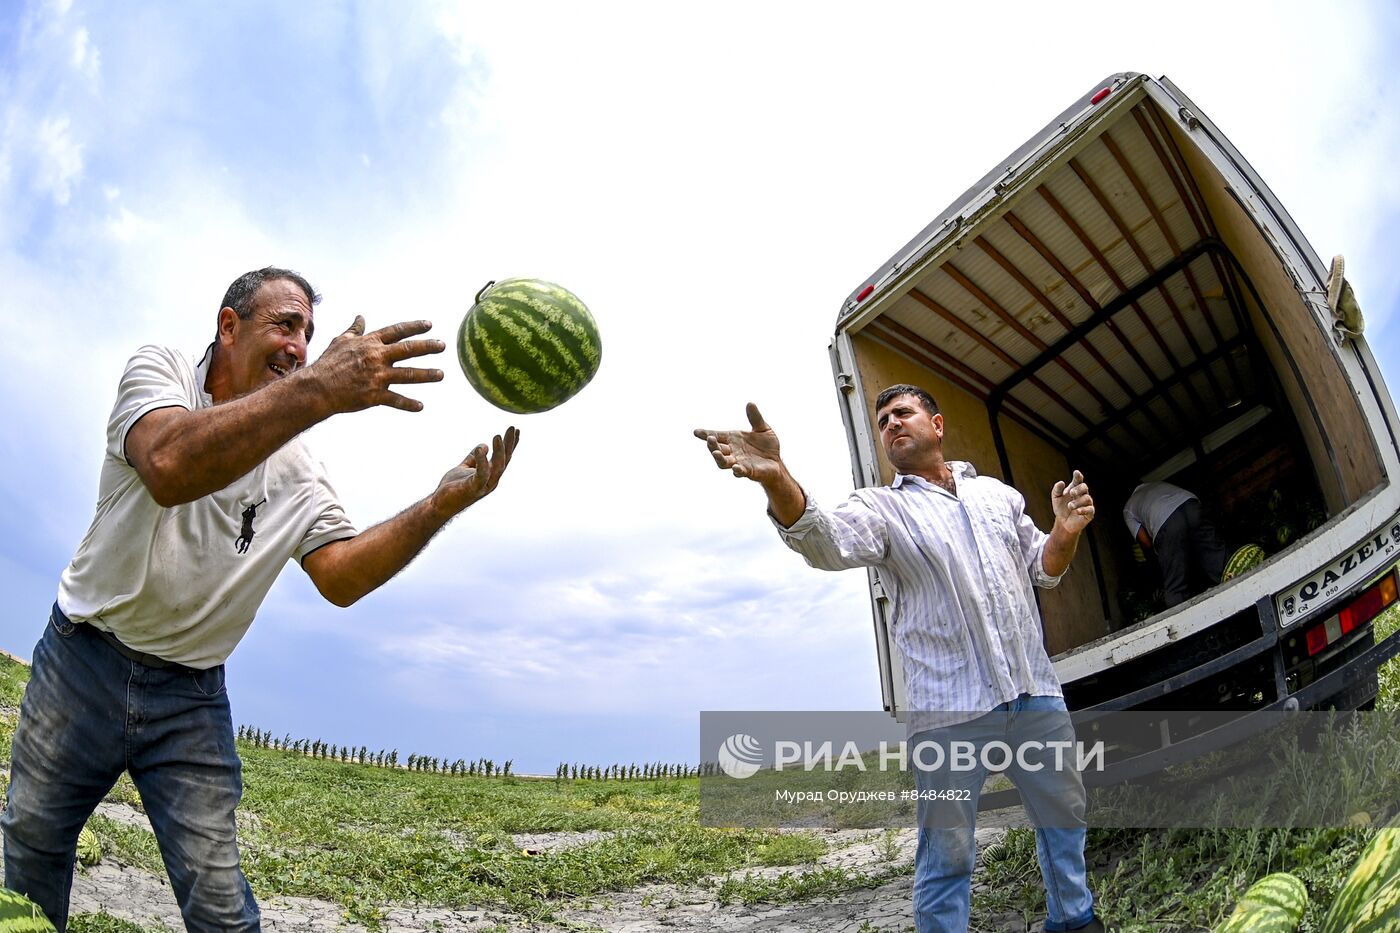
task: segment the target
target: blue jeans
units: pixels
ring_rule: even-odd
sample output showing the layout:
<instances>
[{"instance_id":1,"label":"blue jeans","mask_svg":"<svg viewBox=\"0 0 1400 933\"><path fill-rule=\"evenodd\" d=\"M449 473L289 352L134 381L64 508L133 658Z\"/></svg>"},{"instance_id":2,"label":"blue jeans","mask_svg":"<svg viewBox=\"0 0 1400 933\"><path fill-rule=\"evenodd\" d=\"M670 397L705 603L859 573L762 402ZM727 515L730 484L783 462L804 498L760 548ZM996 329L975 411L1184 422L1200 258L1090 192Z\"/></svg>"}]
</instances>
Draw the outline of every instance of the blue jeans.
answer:
<instances>
[{"instance_id":1,"label":"blue jeans","mask_svg":"<svg viewBox=\"0 0 1400 933\"><path fill-rule=\"evenodd\" d=\"M1024 695L971 722L916 733L910 740L916 783L921 795L918 803L919 835L915 859L914 906L917 933L965 933L969 926L972 876L976 855L974 829L980 791L988 770L980 752L973 767L963 770L950 769L951 757L944 755L942 767L935 767L936 753L931 746L920 752L921 743L933 743L948 751L951 741L971 742L979 751L996 741L1015 751L1027 742L1074 741L1074 733L1062 698ZM1085 796L1082 781L1076 769L1053 767L1053 750L1012 759L1006 771L1019 790L1036 829L1037 854L1047 893L1047 932L1079 929L1094 919L1092 896L1088 888L1084 856L1086 828L1083 818ZM924 794L941 791L951 799L929 800ZM999 767L1005 756L987 751L994 765ZM1072 749L1063 758L1071 766L1076 758Z\"/></svg>"},{"instance_id":2,"label":"blue jeans","mask_svg":"<svg viewBox=\"0 0 1400 933\"><path fill-rule=\"evenodd\" d=\"M202 672L184 668L158 669L127 659L87 625L71 623L56 607L34 653L32 671L14 738L7 806L0 823L4 836L5 885L34 899L61 933L66 927L77 837L86 820L123 771L129 771L148 814L186 926L189 931L260 931L260 912L240 867L235 832L235 809L242 795L241 764L236 752L222 665Z\"/></svg>"}]
</instances>

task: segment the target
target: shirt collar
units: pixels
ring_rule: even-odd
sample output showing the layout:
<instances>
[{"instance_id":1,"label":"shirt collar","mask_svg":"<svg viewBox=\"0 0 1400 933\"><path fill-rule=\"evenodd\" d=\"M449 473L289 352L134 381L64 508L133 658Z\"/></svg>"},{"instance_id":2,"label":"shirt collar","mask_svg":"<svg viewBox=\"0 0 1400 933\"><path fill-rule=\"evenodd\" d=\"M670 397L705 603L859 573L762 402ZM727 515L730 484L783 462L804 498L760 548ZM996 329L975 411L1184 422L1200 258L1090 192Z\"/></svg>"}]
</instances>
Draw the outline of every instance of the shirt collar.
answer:
<instances>
[{"instance_id":1,"label":"shirt collar","mask_svg":"<svg viewBox=\"0 0 1400 933\"><path fill-rule=\"evenodd\" d=\"M899 488L907 482L919 487L932 490L941 488L916 475L897 473L891 485L895 488ZM957 480L970 479L978 476L975 468L971 463L964 461L948 461L947 464Z\"/></svg>"},{"instance_id":2,"label":"shirt collar","mask_svg":"<svg viewBox=\"0 0 1400 933\"><path fill-rule=\"evenodd\" d=\"M206 382L208 375L208 371L212 362L214 345L212 341L205 351L203 356L196 365L195 372L196 387L207 407L212 405L212 397L206 388Z\"/></svg>"}]
</instances>

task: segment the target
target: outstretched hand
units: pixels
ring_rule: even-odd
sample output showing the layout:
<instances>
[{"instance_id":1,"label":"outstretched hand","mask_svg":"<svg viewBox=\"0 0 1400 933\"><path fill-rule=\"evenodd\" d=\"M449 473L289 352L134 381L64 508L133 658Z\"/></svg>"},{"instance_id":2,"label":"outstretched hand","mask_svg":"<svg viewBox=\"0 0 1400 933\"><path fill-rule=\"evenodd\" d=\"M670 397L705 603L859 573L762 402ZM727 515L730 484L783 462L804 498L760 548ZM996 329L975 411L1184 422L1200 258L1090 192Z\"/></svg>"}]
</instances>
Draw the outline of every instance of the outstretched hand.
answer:
<instances>
[{"instance_id":1,"label":"outstretched hand","mask_svg":"<svg viewBox=\"0 0 1400 933\"><path fill-rule=\"evenodd\" d=\"M519 439L519 430L511 425L504 434L495 436L489 452L486 444L480 444L459 464L447 472L441 480L434 495L435 500L451 514L456 514L492 492L496 487L509 463Z\"/></svg>"},{"instance_id":2,"label":"outstretched hand","mask_svg":"<svg viewBox=\"0 0 1400 933\"><path fill-rule=\"evenodd\" d=\"M304 371L320 383L336 412L351 412L381 405L414 412L422 410L423 403L391 391L391 385L442 381L444 373L439 369L394 366L398 362L444 351L446 345L440 340L415 340L405 339L427 332L432 326L431 322L421 320L394 324L366 334L364 317L357 315L350 327L335 338L317 360Z\"/></svg>"},{"instance_id":3,"label":"outstretched hand","mask_svg":"<svg viewBox=\"0 0 1400 933\"><path fill-rule=\"evenodd\" d=\"M1056 523L1069 533L1077 535L1083 531L1093 519L1095 512L1093 501L1081 472L1075 469L1070 483L1059 481L1054 486L1051 493L1052 507Z\"/></svg>"},{"instance_id":4,"label":"outstretched hand","mask_svg":"<svg viewBox=\"0 0 1400 933\"><path fill-rule=\"evenodd\" d=\"M725 430L695 429L693 435L705 441L717 467L730 470L735 476L750 479L761 483L778 480L784 475L777 435L766 422L754 403L748 403L745 410L752 430Z\"/></svg>"}]
</instances>

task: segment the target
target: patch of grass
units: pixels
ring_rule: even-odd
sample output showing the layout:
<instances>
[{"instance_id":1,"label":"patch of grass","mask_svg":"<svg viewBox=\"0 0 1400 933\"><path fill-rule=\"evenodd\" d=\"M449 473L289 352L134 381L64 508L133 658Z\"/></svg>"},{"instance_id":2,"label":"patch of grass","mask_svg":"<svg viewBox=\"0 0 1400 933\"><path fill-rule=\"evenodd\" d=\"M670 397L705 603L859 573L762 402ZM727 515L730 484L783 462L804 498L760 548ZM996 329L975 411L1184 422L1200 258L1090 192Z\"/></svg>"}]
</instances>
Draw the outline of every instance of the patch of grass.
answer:
<instances>
[{"instance_id":1,"label":"patch of grass","mask_svg":"<svg viewBox=\"0 0 1400 933\"><path fill-rule=\"evenodd\" d=\"M0 706L16 708L20 705L25 687L28 683L30 670L29 666L6 655L0 655Z\"/></svg>"},{"instance_id":2,"label":"patch of grass","mask_svg":"<svg viewBox=\"0 0 1400 933\"><path fill-rule=\"evenodd\" d=\"M534 918L552 917L551 902L657 882L686 883L756 864L790 864L810 860L826 850L822 841L771 832L700 827L698 779L614 782L506 781L366 767L243 746L245 793L243 810L252 816L242 838L245 870L258 894L321 897L342 905L351 919L374 923L378 905L416 901L445 906L495 903ZM586 844L527 857L504 841L507 833L602 830L612 834Z\"/></svg>"},{"instance_id":3,"label":"patch of grass","mask_svg":"<svg viewBox=\"0 0 1400 933\"><path fill-rule=\"evenodd\" d=\"M1212 929L1232 910L1241 894L1254 881L1274 871L1290 871L1307 885L1310 898L1302 929L1317 929L1350 867L1372 834L1367 831L1335 829L1285 830L1114 830L1090 830L1086 851L1098 911L1126 933L1149 930L1158 933ZM1009 830L1003 849L984 861L982 880L988 882L973 899L973 928L993 929L996 916L1017 910L1029 917L1045 917L1045 896L1035 852L1034 833L1029 830Z\"/></svg>"},{"instance_id":4,"label":"patch of grass","mask_svg":"<svg viewBox=\"0 0 1400 933\"><path fill-rule=\"evenodd\" d=\"M86 824L96 833L101 843L104 858L110 857L124 864L138 868L157 875L163 875L165 870L154 835L145 829L131 826L94 814Z\"/></svg>"},{"instance_id":5,"label":"patch of grass","mask_svg":"<svg viewBox=\"0 0 1400 933\"><path fill-rule=\"evenodd\" d=\"M857 889L878 887L896 878L913 872L913 863L882 871L864 872L831 867L799 873L783 872L773 878L753 874L725 878L718 888L717 896L721 903L774 904L833 897Z\"/></svg>"},{"instance_id":6,"label":"patch of grass","mask_svg":"<svg viewBox=\"0 0 1400 933\"><path fill-rule=\"evenodd\" d=\"M787 833L776 836L765 842L761 843L753 850L751 861L755 864L766 866L782 866L814 863L827 852L827 845L822 839L815 836L799 833Z\"/></svg>"},{"instance_id":7,"label":"patch of grass","mask_svg":"<svg viewBox=\"0 0 1400 933\"><path fill-rule=\"evenodd\" d=\"M147 927L104 913L86 913L70 917L67 929L72 933L171 933L168 927L162 924L152 927Z\"/></svg>"},{"instance_id":8,"label":"patch of grass","mask_svg":"<svg viewBox=\"0 0 1400 933\"><path fill-rule=\"evenodd\" d=\"M1395 657L1379 668L1379 691L1377 701L1377 710L1400 711L1400 657ZM1400 605L1394 605L1379 616L1373 624L1377 642L1400 629Z\"/></svg>"},{"instance_id":9,"label":"patch of grass","mask_svg":"<svg viewBox=\"0 0 1400 933\"><path fill-rule=\"evenodd\" d=\"M551 918L555 902L656 882L689 883L750 867L811 863L826 852L826 841L810 835L700 827L698 778L614 782L463 778L329 761L240 743L246 792L239 816L244 869L260 897L285 894L327 899L343 907L347 918L378 927L385 905L417 902L447 907L492 903L531 918ZM90 822L108 858L159 876L165 872L153 834L95 814ZM610 835L583 845L528 857L510 844L510 833L603 830ZM28 678L28 667L0 657L0 705L17 706ZM800 884L787 881L785 891L836 890L864 883L832 873ZM75 920L73 930L130 932L125 921L99 914ZM125 775L106 799L141 807L135 787ZM0 754L7 763L15 715L0 716Z\"/></svg>"},{"instance_id":10,"label":"patch of grass","mask_svg":"<svg viewBox=\"0 0 1400 933\"><path fill-rule=\"evenodd\" d=\"M415 902L438 906L496 905L533 919L550 919L557 904L649 883L716 884L721 902L780 903L832 897L857 889L876 887L913 870L899 862L896 832L875 841L881 860L864 870L816 868L764 877L748 868L813 864L828 850L822 836L699 826L699 781L692 779L614 782L465 778L361 766L241 745L246 790L240 823L245 869L259 896L294 895L328 899L345 909L347 919L377 927L385 906ZM1316 929L1351 863L1371 836L1370 830L1092 830L1087 844L1092 886L1104 915L1127 930L1163 932L1208 929L1225 917L1247 885L1274 870L1296 873L1309 888L1310 902L1303 929ZM1045 906L1033 832L1012 829L1002 844L985 854L973 903L973 929L994 929L1005 916L1043 917ZM91 822L109 858L160 875L164 870L152 835L96 815ZM526 857L511 843L510 833L603 830L609 835L586 844ZM28 667L0 657L0 706L17 707L28 678ZM161 933L103 914L74 917L74 933ZM1400 658L1381 668L1378 709L1400 711ZM1375 621L1378 639L1400 629L1400 606ZM134 787L124 776L108 799L140 806ZM7 761L15 718L0 715L0 754Z\"/></svg>"}]
</instances>

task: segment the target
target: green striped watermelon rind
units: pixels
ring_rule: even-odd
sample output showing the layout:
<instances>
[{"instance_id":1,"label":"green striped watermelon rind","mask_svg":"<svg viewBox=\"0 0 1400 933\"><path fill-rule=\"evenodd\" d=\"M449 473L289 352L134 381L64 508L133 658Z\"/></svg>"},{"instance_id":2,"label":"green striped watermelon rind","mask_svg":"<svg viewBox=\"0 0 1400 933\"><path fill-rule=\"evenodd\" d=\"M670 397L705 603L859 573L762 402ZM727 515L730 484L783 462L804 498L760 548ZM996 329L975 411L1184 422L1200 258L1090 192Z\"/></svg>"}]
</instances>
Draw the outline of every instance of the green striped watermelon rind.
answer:
<instances>
[{"instance_id":1,"label":"green striped watermelon rind","mask_svg":"<svg viewBox=\"0 0 1400 933\"><path fill-rule=\"evenodd\" d=\"M1221 576L1221 583L1225 582L1255 567L1264 562L1266 555L1262 548L1255 544L1248 544L1241 547L1231 556Z\"/></svg>"},{"instance_id":2,"label":"green striped watermelon rind","mask_svg":"<svg viewBox=\"0 0 1400 933\"><path fill-rule=\"evenodd\" d=\"M77 856L80 863L85 866L95 865L101 861L102 855L101 843L99 838L90 826L84 826L80 832L77 847Z\"/></svg>"},{"instance_id":3,"label":"green striped watermelon rind","mask_svg":"<svg viewBox=\"0 0 1400 933\"><path fill-rule=\"evenodd\" d=\"M1228 919L1217 929L1217 933L1291 933L1300 922L1308 901L1306 887L1300 879L1288 872L1278 872L1266 876L1253 884L1245 893Z\"/></svg>"},{"instance_id":4,"label":"green striped watermelon rind","mask_svg":"<svg viewBox=\"0 0 1400 933\"><path fill-rule=\"evenodd\" d=\"M1400 874L1391 877L1389 881L1376 890L1370 900L1360 906L1356 913L1348 917L1344 929L1351 933L1397 933L1400 929Z\"/></svg>"},{"instance_id":5,"label":"green striped watermelon rind","mask_svg":"<svg viewBox=\"0 0 1400 933\"><path fill-rule=\"evenodd\" d=\"M0 933L54 933L55 929L38 906L24 896L11 890L0 888Z\"/></svg>"},{"instance_id":6,"label":"green striped watermelon rind","mask_svg":"<svg viewBox=\"0 0 1400 933\"><path fill-rule=\"evenodd\" d=\"M1321 933L1394 933L1400 930L1400 828L1391 827L1378 830L1355 864L1333 902L1321 928Z\"/></svg>"},{"instance_id":7,"label":"green striped watermelon rind","mask_svg":"<svg viewBox=\"0 0 1400 933\"><path fill-rule=\"evenodd\" d=\"M470 385L495 406L516 413L537 413L552 409L575 395L595 376L601 361L601 345L595 320L581 300L561 286L539 280L515 278L493 283L484 288L463 321L458 336L458 357Z\"/></svg>"},{"instance_id":8,"label":"green striped watermelon rind","mask_svg":"<svg viewBox=\"0 0 1400 933\"><path fill-rule=\"evenodd\" d=\"M1300 921L1291 912L1269 904L1258 904L1242 902L1224 923L1216 928L1215 933L1295 933Z\"/></svg>"},{"instance_id":9,"label":"green striped watermelon rind","mask_svg":"<svg viewBox=\"0 0 1400 933\"><path fill-rule=\"evenodd\" d=\"M1289 872L1276 872L1259 880L1248 889L1241 900L1242 903L1265 904L1278 907L1291 913L1300 921L1308 902L1306 886L1299 878Z\"/></svg>"}]
</instances>

